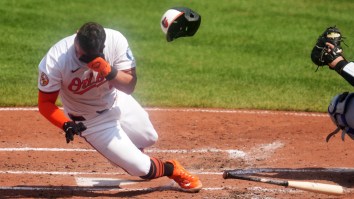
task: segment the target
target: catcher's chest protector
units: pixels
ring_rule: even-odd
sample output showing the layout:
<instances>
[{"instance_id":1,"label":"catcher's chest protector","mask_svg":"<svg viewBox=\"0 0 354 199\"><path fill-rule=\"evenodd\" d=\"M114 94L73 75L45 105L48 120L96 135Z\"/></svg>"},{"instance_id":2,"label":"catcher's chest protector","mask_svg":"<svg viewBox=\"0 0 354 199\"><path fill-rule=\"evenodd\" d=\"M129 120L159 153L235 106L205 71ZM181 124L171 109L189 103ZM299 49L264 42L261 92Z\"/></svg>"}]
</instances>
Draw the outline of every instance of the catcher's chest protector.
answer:
<instances>
[{"instance_id":1,"label":"catcher's chest protector","mask_svg":"<svg viewBox=\"0 0 354 199\"><path fill-rule=\"evenodd\" d=\"M354 98L354 93L351 93L345 92L341 94L334 97L331 102L328 108L328 112L333 122L336 124L337 128L331 133L327 136L326 141L328 142L330 138L341 130L342 130L342 139L344 142L344 138L345 134L348 134L350 138L354 140L354 104L351 100L353 96Z\"/></svg>"}]
</instances>

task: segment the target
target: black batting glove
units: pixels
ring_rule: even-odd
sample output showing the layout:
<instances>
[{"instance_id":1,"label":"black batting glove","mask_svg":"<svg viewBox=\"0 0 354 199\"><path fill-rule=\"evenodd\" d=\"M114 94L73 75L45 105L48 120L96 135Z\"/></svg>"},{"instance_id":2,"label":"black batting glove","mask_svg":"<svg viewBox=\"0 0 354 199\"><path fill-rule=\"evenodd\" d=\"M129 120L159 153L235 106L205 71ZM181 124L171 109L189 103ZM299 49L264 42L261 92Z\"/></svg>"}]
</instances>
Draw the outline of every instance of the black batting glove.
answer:
<instances>
[{"instance_id":1,"label":"black batting glove","mask_svg":"<svg viewBox=\"0 0 354 199\"><path fill-rule=\"evenodd\" d=\"M63 129L65 133L66 142L69 143L69 142L74 140L74 136L75 134L78 135L83 131L85 131L87 129L86 127L82 122L76 123L72 121L67 121L69 122L65 122L63 126Z\"/></svg>"}]
</instances>

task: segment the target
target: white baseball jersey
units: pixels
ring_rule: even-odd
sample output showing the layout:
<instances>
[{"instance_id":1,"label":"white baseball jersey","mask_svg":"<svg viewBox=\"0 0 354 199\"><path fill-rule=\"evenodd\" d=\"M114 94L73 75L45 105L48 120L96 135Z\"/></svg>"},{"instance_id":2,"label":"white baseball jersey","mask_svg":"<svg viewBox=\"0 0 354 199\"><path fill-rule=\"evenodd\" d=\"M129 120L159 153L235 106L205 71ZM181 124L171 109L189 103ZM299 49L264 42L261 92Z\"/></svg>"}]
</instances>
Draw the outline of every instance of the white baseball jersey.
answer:
<instances>
[{"instance_id":1,"label":"white baseball jersey","mask_svg":"<svg viewBox=\"0 0 354 199\"><path fill-rule=\"evenodd\" d=\"M111 108L117 95L117 90L109 84L104 77L100 76L95 72L88 68L86 63L80 62L75 53L74 41L76 33L63 39L57 43L52 47L41 61L39 65L39 77L38 86L41 91L49 93L60 90L60 96L66 113L83 116L86 118L95 117L96 112ZM106 60L110 65L118 70L123 70L132 68L136 66L134 58L126 39L120 32L110 29L105 29L106 35L105 47L103 52Z\"/></svg>"},{"instance_id":2,"label":"white baseball jersey","mask_svg":"<svg viewBox=\"0 0 354 199\"><path fill-rule=\"evenodd\" d=\"M60 90L60 96L66 113L69 113L75 116L82 116L86 119L83 122L87 129L80 134L85 140L111 162L127 171L130 175L143 176L148 174L150 167L150 157L140 151L141 148L145 148L154 144L158 138L158 136L151 122L147 113L133 97L109 85L108 81L97 73L88 68L86 63L80 62L76 56L74 44L75 34L61 40L53 46L41 61L39 65L39 81L38 86L41 91L50 93ZM110 65L118 70L125 70L135 67L135 61L126 39L120 32L105 28L106 38L104 51L105 59ZM108 111L101 112L103 109Z\"/></svg>"}]
</instances>

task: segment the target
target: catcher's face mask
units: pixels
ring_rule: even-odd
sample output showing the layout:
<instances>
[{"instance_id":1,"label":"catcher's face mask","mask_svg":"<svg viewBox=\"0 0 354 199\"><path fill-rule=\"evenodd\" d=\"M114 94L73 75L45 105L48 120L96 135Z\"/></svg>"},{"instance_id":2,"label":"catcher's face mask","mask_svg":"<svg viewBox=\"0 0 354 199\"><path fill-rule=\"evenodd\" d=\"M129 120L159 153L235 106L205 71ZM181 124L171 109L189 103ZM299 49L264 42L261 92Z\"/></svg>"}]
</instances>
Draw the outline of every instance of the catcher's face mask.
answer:
<instances>
[{"instance_id":1,"label":"catcher's face mask","mask_svg":"<svg viewBox=\"0 0 354 199\"><path fill-rule=\"evenodd\" d=\"M168 42L172 41L177 38L182 37L193 36L197 31L200 25L201 21L201 17L199 14L192 10L188 8L184 7L175 7L177 8L172 8L166 11L161 20L161 25L162 31L166 34L166 38Z\"/></svg>"}]
</instances>

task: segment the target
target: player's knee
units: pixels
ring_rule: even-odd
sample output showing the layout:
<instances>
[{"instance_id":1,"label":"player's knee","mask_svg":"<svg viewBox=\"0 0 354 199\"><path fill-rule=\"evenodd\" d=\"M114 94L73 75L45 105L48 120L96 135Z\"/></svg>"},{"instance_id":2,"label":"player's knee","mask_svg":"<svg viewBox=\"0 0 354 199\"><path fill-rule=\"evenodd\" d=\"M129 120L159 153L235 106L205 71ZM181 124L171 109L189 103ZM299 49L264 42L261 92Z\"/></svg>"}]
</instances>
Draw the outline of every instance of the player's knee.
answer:
<instances>
[{"instance_id":1,"label":"player's knee","mask_svg":"<svg viewBox=\"0 0 354 199\"><path fill-rule=\"evenodd\" d=\"M156 143L158 139L158 135L156 131L155 130L151 131L149 135L151 136L149 136L151 141L155 143L155 141Z\"/></svg>"},{"instance_id":2,"label":"player's knee","mask_svg":"<svg viewBox=\"0 0 354 199\"><path fill-rule=\"evenodd\" d=\"M147 135L146 133L147 137L146 144L149 146L153 145L157 142L158 138L158 135L156 131L154 130L156 129L150 129L149 131L148 129Z\"/></svg>"}]
</instances>

